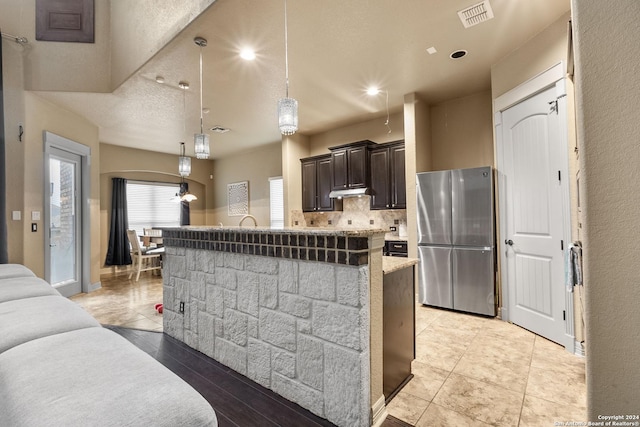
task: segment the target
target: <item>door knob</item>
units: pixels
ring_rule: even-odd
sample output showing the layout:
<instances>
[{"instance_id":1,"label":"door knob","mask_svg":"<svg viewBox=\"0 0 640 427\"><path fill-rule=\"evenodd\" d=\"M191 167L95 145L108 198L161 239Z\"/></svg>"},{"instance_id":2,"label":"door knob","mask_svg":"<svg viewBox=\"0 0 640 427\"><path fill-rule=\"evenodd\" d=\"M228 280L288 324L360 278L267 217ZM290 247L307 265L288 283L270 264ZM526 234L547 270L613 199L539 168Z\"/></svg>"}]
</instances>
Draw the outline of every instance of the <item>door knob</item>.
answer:
<instances>
[{"instance_id":1,"label":"door knob","mask_svg":"<svg viewBox=\"0 0 640 427\"><path fill-rule=\"evenodd\" d=\"M506 240L505 239L505 244L510 245L508 246L512 246L513 245L513 241L510 239Z\"/></svg>"}]
</instances>

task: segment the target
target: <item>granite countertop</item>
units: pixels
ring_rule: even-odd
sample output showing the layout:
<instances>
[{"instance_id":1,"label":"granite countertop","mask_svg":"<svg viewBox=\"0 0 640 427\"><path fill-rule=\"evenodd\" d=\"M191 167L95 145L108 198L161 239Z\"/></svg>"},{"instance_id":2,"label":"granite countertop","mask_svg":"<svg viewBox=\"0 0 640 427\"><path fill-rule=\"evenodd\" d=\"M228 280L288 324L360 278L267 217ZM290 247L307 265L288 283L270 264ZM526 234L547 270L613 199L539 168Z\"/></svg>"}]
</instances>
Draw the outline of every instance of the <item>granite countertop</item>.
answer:
<instances>
[{"instance_id":1,"label":"granite countertop","mask_svg":"<svg viewBox=\"0 0 640 427\"><path fill-rule=\"evenodd\" d=\"M327 227L293 227L277 228L260 226L256 227L248 226L184 226L180 227L163 227L162 230L177 231L203 231L207 232L216 231L220 231L267 234L307 234L332 236L362 237L366 237L379 234L384 234L386 230L379 228L349 228Z\"/></svg>"},{"instance_id":2,"label":"granite countertop","mask_svg":"<svg viewBox=\"0 0 640 427\"><path fill-rule=\"evenodd\" d=\"M419 260L414 258L398 257L382 256L382 268L384 274L388 274L393 272L399 270L418 264Z\"/></svg>"}]
</instances>

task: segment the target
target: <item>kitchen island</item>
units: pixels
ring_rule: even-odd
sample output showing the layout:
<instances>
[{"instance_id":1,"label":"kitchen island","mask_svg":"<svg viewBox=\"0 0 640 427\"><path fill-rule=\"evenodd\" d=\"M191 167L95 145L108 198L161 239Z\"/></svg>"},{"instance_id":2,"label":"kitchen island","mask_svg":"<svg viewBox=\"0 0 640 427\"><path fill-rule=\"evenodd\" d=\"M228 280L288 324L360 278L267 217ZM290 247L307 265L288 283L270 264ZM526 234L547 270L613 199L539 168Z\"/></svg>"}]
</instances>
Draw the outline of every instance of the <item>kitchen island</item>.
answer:
<instances>
[{"instance_id":1,"label":"kitchen island","mask_svg":"<svg viewBox=\"0 0 640 427\"><path fill-rule=\"evenodd\" d=\"M204 353L243 375L339 426L360 426L379 425L386 416L383 388L383 261L384 229L350 230L310 228L281 229L224 227L183 227L162 229L166 250L163 269L164 283L164 332Z\"/></svg>"}]
</instances>

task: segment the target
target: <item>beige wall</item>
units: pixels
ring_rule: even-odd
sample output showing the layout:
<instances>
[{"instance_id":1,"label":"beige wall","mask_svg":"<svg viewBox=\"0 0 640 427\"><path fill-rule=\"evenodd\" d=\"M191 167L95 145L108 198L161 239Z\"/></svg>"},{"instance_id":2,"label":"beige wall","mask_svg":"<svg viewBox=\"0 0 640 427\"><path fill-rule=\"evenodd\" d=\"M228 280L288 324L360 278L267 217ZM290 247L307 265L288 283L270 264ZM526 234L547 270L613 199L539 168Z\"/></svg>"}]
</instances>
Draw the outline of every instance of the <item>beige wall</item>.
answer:
<instances>
[{"instance_id":1,"label":"beige wall","mask_svg":"<svg viewBox=\"0 0 640 427\"><path fill-rule=\"evenodd\" d=\"M568 10L567 13L560 17L552 24L520 47L492 66L491 73L491 89L493 99L497 98L525 81L530 79L558 63L560 59L566 59L567 51L567 24L570 17Z\"/></svg>"},{"instance_id":2,"label":"beige wall","mask_svg":"<svg viewBox=\"0 0 640 427\"><path fill-rule=\"evenodd\" d=\"M584 255L586 301L587 385L587 401L589 420L597 421L599 415L638 415L638 397L640 393L640 365L637 360L640 353L640 309L640 282L638 272L640 249L636 236L640 223L638 213L640 168L638 112L637 103L640 96L637 61L640 51L636 24L640 19L640 9L636 0L622 0L611 2L572 0L575 27L577 124L582 176L580 187L584 211L585 250Z\"/></svg>"},{"instance_id":3,"label":"beige wall","mask_svg":"<svg viewBox=\"0 0 640 427\"><path fill-rule=\"evenodd\" d=\"M405 170L407 210L406 208L407 221L408 255L413 258L417 258L417 227L416 188L416 173L431 170L432 160L432 125L429 105L415 94L411 93L404 96L404 110L403 115L405 130ZM418 273L416 268L416 278Z\"/></svg>"},{"instance_id":4,"label":"beige wall","mask_svg":"<svg viewBox=\"0 0 640 427\"><path fill-rule=\"evenodd\" d=\"M214 160L214 180L213 225L221 222L226 226L238 225L241 216L229 216L227 208L227 185L231 183L249 181L249 213L255 217L259 226L268 226L270 222L269 203L269 177L283 176L282 161L282 147L280 141L256 149L225 158ZM252 221L248 220L242 225L252 225Z\"/></svg>"},{"instance_id":5,"label":"beige wall","mask_svg":"<svg viewBox=\"0 0 640 427\"><path fill-rule=\"evenodd\" d=\"M387 117L383 117L351 125L338 128L325 132L309 136L310 150L310 156L325 154L329 153L329 147L350 143L362 140L370 140L377 143L384 143L404 139L404 122L402 113L398 113L390 116L389 121L389 126L391 129L391 134L385 123Z\"/></svg>"},{"instance_id":6,"label":"beige wall","mask_svg":"<svg viewBox=\"0 0 640 427\"><path fill-rule=\"evenodd\" d=\"M104 266L109 238L111 214L112 178L117 177L133 180L174 183L180 183L181 179L177 172L178 162L178 155L174 155L100 143L100 161L99 165L100 175L100 257L101 274L117 272L118 268ZM199 198L190 204L190 219L192 225L198 225L213 224L213 196L214 188L211 178L213 164L212 160L199 160L192 158L192 174L184 180L189 184L189 191Z\"/></svg>"},{"instance_id":7,"label":"beige wall","mask_svg":"<svg viewBox=\"0 0 640 427\"><path fill-rule=\"evenodd\" d=\"M290 136L283 136L281 145L282 157L282 167L284 190L285 225L292 225L292 217L291 213L293 210L302 211L302 176L300 159L310 156L309 138L298 133Z\"/></svg>"},{"instance_id":8,"label":"beige wall","mask_svg":"<svg viewBox=\"0 0 640 427\"><path fill-rule=\"evenodd\" d=\"M44 227L40 221L39 231L34 233L30 230L30 219L32 211L44 212L44 155L43 132L48 131L91 148L91 157L89 211L91 233L90 238L90 277L91 285L99 282L100 257L99 204L100 189L99 184L99 172L100 150L98 139L98 128L84 118L62 109L29 92L25 92L25 112L24 173L23 237L23 263L40 277L44 277Z\"/></svg>"},{"instance_id":9,"label":"beige wall","mask_svg":"<svg viewBox=\"0 0 640 427\"><path fill-rule=\"evenodd\" d=\"M0 29L14 35L26 37L30 43L25 47L24 66L25 88L29 90L48 90L105 92L109 91L109 66L111 54L109 29L110 15L110 0L95 1L95 43L71 43L36 41L35 34L35 0L0 0Z\"/></svg>"},{"instance_id":10,"label":"beige wall","mask_svg":"<svg viewBox=\"0 0 640 427\"><path fill-rule=\"evenodd\" d=\"M430 106L432 143L431 154L432 159L431 170L440 170L489 166L494 166L493 146L492 111L491 92L487 90L476 94L443 102Z\"/></svg>"}]
</instances>

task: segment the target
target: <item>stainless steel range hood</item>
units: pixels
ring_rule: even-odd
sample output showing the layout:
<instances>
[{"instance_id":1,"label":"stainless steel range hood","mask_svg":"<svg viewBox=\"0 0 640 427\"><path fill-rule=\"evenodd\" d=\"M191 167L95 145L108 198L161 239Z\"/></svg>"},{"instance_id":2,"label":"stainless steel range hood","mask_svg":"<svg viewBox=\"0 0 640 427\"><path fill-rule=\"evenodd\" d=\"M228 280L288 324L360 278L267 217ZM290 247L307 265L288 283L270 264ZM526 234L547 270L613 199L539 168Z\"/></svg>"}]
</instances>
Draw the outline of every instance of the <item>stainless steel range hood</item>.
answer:
<instances>
[{"instance_id":1,"label":"stainless steel range hood","mask_svg":"<svg viewBox=\"0 0 640 427\"><path fill-rule=\"evenodd\" d=\"M353 188L355 189L335 190L330 192L329 197L331 198L335 198L339 199L351 197L360 197L364 195L370 195L371 193L369 188Z\"/></svg>"}]
</instances>

